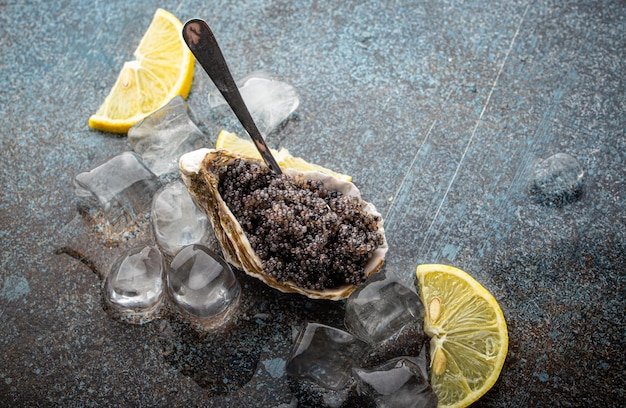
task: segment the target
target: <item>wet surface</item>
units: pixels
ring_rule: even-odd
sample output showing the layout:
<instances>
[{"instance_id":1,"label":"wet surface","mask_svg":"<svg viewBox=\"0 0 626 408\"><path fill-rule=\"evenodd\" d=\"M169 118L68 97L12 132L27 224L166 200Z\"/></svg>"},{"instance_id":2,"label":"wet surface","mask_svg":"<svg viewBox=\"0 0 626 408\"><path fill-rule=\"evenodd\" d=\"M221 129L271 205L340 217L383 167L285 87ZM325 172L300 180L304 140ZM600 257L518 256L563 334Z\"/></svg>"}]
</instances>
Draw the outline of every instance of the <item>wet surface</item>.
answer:
<instances>
[{"instance_id":1,"label":"wet surface","mask_svg":"<svg viewBox=\"0 0 626 408\"><path fill-rule=\"evenodd\" d=\"M71 179L129 148L127 139L89 130L86 122L109 91L124 61L130 59L157 6L169 9L183 21L199 16L210 24L237 79L259 69L295 87L301 99L294 118L266 139L271 147L286 146L292 153L353 176L362 193L384 216L389 247L386 266L411 283L418 263L448 263L468 271L498 299L509 325L510 349L500 379L476 406L617 406L626 396L624 324L626 253L626 162L626 9L623 2L520 2L487 2L352 2L331 7L319 2L257 1L245 2L111 2L92 4L69 0L61 4L6 2L0 3L0 47L3 56L0 97L2 166L0 304L0 401L11 406L75 405L210 406L293 406L295 395L303 405L338 399L287 380L285 366L294 337L307 320L342 327L344 305L281 294L240 273L242 302L231 332L202 336L174 316L137 327L115 320L102 309L100 277L91 269L106 268L117 250L100 242L82 242L92 258L81 262L56 250L83 235L95 236L79 219ZM532 188L536 167L559 152L577 159L585 176L558 206L538 200ZM188 105L193 118L213 142L222 126L241 133L231 118L209 112L207 94L215 88L198 66Z\"/></svg>"}]
</instances>

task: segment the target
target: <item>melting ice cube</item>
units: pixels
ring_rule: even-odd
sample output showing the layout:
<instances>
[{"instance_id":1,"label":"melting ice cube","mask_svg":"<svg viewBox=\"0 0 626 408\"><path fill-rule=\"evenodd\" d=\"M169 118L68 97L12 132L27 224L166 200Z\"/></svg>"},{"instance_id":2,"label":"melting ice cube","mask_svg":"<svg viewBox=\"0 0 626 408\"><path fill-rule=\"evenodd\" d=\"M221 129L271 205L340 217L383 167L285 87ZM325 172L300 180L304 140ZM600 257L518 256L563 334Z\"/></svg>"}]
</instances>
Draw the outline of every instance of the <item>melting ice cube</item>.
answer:
<instances>
[{"instance_id":1,"label":"melting ice cube","mask_svg":"<svg viewBox=\"0 0 626 408\"><path fill-rule=\"evenodd\" d=\"M136 124L128 131L128 140L134 151L140 155L145 163L155 174L161 175L178 171L178 159L184 153L195 150L208 144L208 139L198 128L190 118L187 112L187 106L182 97L177 96L165 106Z\"/></svg>"},{"instance_id":2,"label":"melting ice cube","mask_svg":"<svg viewBox=\"0 0 626 408\"><path fill-rule=\"evenodd\" d=\"M172 260L167 276L167 287L169 295L178 307L195 317L209 321L218 321L226 316L238 302L240 293L240 287L232 271L226 262L218 255L209 249L201 245L191 245L182 249Z\"/></svg>"},{"instance_id":3,"label":"melting ice cube","mask_svg":"<svg viewBox=\"0 0 626 408\"><path fill-rule=\"evenodd\" d=\"M535 167L531 186L531 190L538 202L550 206L560 207L566 204L572 203L582 196L583 188L583 179L584 173L580 164L576 158L564 153L558 153L538 163Z\"/></svg>"},{"instance_id":4,"label":"melting ice cube","mask_svg":"<svg viewBox=\"0 0 626 408\"><path fill-rule=\"evenodd\" d=\"M269 78L262 74L252 74L240 81L239 90L251 115L253 118L260 132L265 135L270 133L274 130L295 111L299 104L299 99L294 87L286 83ZM218 91L209 93L209 106L212 108L225 104L226 102Z\"/></svg>"},{"instance_id":5,"label":"melting ice cube","mask_svg":"<svg viewBox=\"0 0 626 408\"><path fill-rule=\"evenodd\" d=\"M347 300L345 316L345 325L352 334L371 344L379 343L389 338L407 325L417 322L422 322L424 310L418 295L410 288L402 284L398 278L391 272L382 271L369 278L364 285L355 290Z\"/></svg>"},{"instance_id":6,"label":"melting ice cube","mask_svg":"<svg viewBox=\"0 0 626 408\"><path fill-rule=\"evenodd\" d=\"M110 272L105 281L105 302L120 315L135 316L147 316L153 314L161 305L163 294L163 259L160 251L155 247L149 245L132 248L114 262Z\"/></svg>"},{"instance_id":7,"label":"melting ice cube","mask_svg":"<svg viewBox=\"0 0 626 408\"><path fill-rule=\"evenodd\" d=\"M419 358L405 357L399 357L389 361L382 365L372 369L354 368L353 372L358 382L357 388L359 392L370 396L379 408L437 408L437 398L429 383L426 373L420 366ZM423 354L419 357L424 359Z\"/></svg>"},{"instance_id":8,"label":"melting ice cube","mask_svg":"<svg viewBox=\"0 0 626 408\"><path fill-rule=\"evenodd\" d=\"M334 390L342 389L351 376L351 368L359 363L368 347L367 343L342 330L317 323L309 323L300 331L286 369L288 373L295 377L307 377L323 387Z\"/></svg>"},{"instance_id":9,"label":"melting ice cube","mask_svg":"<svg viewBox=\"0 0 626 408\"><path fill-rule=\"evenodd\" d=\"M149 208L154 194L161 186L159 178L143 164L139 156L132 152L125 152L112 158L103 164L88 172L84 172L77 175L74 180L75 194L80 197L94 197L98 202L111 225L121 225L136 220L138 215Z\"/></svg>"},{"instance_id":10,"label":"melting ice cube","mask_svg":"<svg viewBox=\"0 0 626 408\"><path fill-rule=\"evenodd\" d=\"M208 232L208 220L206 216L193 200L183 182L179 180L167 185L154 195L151 215L156 239L161 248L168 254L173 255L185 246L193 244L200 243Z\"/></svg>"}]
</instances>

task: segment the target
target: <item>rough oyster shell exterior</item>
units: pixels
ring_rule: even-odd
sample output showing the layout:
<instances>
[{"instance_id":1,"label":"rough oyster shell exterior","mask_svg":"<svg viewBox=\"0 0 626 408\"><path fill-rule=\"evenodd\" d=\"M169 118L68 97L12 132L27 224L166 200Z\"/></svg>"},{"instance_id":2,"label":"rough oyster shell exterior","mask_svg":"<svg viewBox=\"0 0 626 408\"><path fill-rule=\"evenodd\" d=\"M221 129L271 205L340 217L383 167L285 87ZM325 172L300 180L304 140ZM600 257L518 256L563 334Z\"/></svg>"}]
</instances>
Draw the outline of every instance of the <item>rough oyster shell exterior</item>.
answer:
<instances>
[{"instance_id":1,"label":"rough oyster shell exterior","mask_svg":"<svg viewBox=\"0 0 626 408\"><path fill-rule=\"evenodd\" d=\"M225 259L234 266L259 279L271 287L287 293L300 293L310 298L319 299L338 300L346 298L356 289L356 285L348 285L322 290L313 290L299 287L291 281L280 282L264 272L262 260L257 256L241 226L220 195L218 188L219 179L214 169L227 165L238 157L250 161L260 161L225 150L200 149L181 156L179 164L183 181L196 201L207 214L212 224L218 241L220 242ZM379 216L378 230L383 237L383 244L376 249L365 267L365 276L369 277L382 267L388 246L384 236L384 231L382 218L373 205L362 200L358 188L352 183L338 180L331 176L318 172L307 172L303 174L307 179L320 180L327 188L349 195L358 197L363 203L363 209L368 213ZM300 173L292 169L284 169L285 174L294 175Z\"/></svg>"}]
</instances>

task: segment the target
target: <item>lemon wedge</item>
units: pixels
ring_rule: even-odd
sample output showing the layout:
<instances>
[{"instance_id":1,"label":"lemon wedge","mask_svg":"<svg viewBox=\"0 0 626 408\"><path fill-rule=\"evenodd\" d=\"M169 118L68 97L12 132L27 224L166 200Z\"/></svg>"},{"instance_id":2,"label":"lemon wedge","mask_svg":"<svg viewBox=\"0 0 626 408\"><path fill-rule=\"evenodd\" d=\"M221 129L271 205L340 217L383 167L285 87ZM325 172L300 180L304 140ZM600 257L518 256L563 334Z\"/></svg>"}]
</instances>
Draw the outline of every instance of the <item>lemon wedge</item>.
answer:
<instances>
[{"instance_id":1,"label":"lemon wedge","mask_svg":"<svg viewBox=\"0 0 626 408\"><path fill-rule=\"evenodd\" d=\"M439 400L438 406L449 408L466 407L478 399L494 385L499 376L508 351L508 334L504 316L496 300L485 288L464 271L450 266L431 264L418 266L416 271L421 299L426 309L424 324L424 330L431 338L430 345L431 365L430 374L431 384Z\"/></svg>"},{"instance_id":2,"label":"lemon wedge","mask_svg":"<svg viewBox=\"0 0 626 408\"><path fill-rule=\"evenodd\" d=\"M340 180L349 182L352 181L352 177L315 164L310 163L301 158L292 156L287 149L283 148L278 150L269 149L280 167L285 168L291 168L301 172L312 171L316 171L330 175ZM238 153L253 158L262 159L253 142L240 138L235 134L222 129L217 138L216 145L216 149L223 149Z\"/></svg>"},{"instance_id":3,"label":"lemon wedge","mask_svg":"<svg viewBox=\"0 0 626 408\"><path fill-rule=\"evenodd\" d=\"M186 99L191 87L194 70L194 57L182 38L182 23L168 11L158 8L151 23L134 53L135 60L126 62L120 72L115 84L96 113L89 118L89 126L95 129L116 133L126 133L135 123L162 107L178 94Z\"/></svg>"},{"instance_id":4,"label":"lemon wedge","mask_svg":"<svg viewBox=\"0 0 626 408\"><path fill-rule=\"evenodd\" d=\"M257 159L263 159L255 146L251 141L240 138L234 133L223 130L218 134L216 142L216 150L223 149L228 150L245 156ZM277 150L270 148L270 150L275 159L278 161L279 155ZM284 155L284 152L279 154L280 156Z\"/></svg>"}]
</instances>

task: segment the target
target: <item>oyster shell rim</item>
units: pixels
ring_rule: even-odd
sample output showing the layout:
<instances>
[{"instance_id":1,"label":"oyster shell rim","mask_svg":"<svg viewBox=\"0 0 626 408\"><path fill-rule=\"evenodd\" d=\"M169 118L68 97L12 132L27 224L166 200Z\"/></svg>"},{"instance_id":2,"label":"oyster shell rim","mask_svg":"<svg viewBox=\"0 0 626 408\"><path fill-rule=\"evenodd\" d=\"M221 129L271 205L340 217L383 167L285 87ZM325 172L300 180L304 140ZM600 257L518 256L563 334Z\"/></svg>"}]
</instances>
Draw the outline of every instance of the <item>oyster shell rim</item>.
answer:
<instances>
[{"instance_id":1,"label":"oyster shell rim","mask_svg":"<svg viewBox=\"0 0 626 408\"><path fill-rule=\"evenodd\" d=\"M301 288L291 281L281 282L263 272L262 262L251 246L243 229L218 192L218 178L207 169L211 167L226 165L237 158L262 163L261 160L224 149L215 149L203 148L182 155L179 162L182 178L189 192L207 215L212 225L226 261L247 274L284 293L298 293L313 299L341 300L347 298L358 286L350 284L322 290ZM359 189L351 182L339 180L330 175L316 171L300 172L293 169L283 168L284 173L292 176L300 174L309 179L322 181L326 187L357 197L363 202L363 210L379 217L378 230L383 238L383 243L375 250L365 266L365 275L366 279L381 269L388 247L384 231L384 222L374 205L362 199Z\"/></svg>"}]
</instances>

